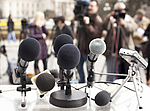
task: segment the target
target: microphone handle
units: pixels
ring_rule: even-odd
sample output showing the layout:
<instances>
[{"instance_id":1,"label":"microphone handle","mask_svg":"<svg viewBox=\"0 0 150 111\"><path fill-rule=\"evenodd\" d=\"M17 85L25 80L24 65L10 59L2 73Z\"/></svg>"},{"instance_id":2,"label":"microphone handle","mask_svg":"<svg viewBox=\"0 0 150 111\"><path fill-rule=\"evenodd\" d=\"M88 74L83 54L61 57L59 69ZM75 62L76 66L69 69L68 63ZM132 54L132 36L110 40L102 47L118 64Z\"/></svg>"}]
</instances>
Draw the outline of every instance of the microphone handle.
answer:
<instances>
[{"instance_id":1,"label":"microphone handle","mask_svg":"<svg viewBox=\"0 0 150 111\"><path fill-rule=\"evenodd\" d=\"M26 70L28 66L28 62L27 62L22 59L20 59L20 61L18 65L17 75L19 78L21 73L22 75Z\"/></svg>"}]
</instances>

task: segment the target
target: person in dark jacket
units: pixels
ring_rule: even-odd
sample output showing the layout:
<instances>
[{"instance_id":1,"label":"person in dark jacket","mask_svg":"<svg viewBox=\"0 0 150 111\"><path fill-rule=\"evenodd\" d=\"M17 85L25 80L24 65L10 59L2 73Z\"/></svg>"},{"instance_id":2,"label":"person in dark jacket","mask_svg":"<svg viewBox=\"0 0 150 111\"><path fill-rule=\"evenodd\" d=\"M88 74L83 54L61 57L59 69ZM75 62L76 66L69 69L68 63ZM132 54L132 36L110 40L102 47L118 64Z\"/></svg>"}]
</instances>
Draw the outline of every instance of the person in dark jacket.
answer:
<instances>
[{"instance_id":1,"label":"person in dark jacket","mask_svg":"<svg viewBox=\"0 0 150 111\"><path fill-rule=\"evenodd\" d=\"M148 42L147 51L148 64L147 69L147 76L146 74L147 81L147 85L150 85L150 23L145 31L144 36L147 36L149 40Z\"/></svg>"},{"instance_id":2,"label":"person in dark jacket","mask_svg":"<svg viewBox=\"0 0 150 111\"><path fill-rule=\"evenodd\" d=\"M60 16L59 18L58 16L58 21L56 30L55 37L56 37L61 34L67 34L71 36L73 38L74 38L74 34L72 28L69 26L65 24L65 17L64 16Z\"/></svg>"},{"instance_id":3,"label":"person in dark jacket","mask_svg":"<svg viewBox=\"0 0 150 111\"><path fill-rule=\"evenodd\" d=\"M44 14L45 13L41 12L38 11L35 16L34 19L33 24L32 22L29 26L29 37L35 38L35 39L39 41L40 45L41 49L40 47L40 52L38 56L35 61L34 66L35 74L37 74L41 71L39 71L38 63L40 59L43 61L44 69L45 71L47 68L47 59L46 61L47 55L47 46L45 40L47 35L49 34L47 29L45 28L44 21L44 17L45 19Z\"/></svg>"},{"instance_id":4,"label":"person in dark jacket","mask_svg":"<svg viewBox=\"0 0 150 111\"><path fill-rule=\"evenodd\" d=\"M14 31L14 22L13 22L11 14L10 14L8 18L7 27L8 25L8 32L7 39L10 44L10 42L12 36L14 43L16 41L16 37Z\"/></svg>"},{"instance_id":5,"label":"person in dark jacket","mask_svg":"<svg viewBox=\"0 0 150 111\"><path fill-rule=\"evenodd\" d=\"M84 25L82 25L82 27L77 29L77 33L78 47L81 53L81 56L80 61L78 67L78 71L80 78L79 83L85 83L85 75L83 66L84 62L88 61L87 60L87 56L89 53L89 49L88 49L90 41L91 41L96 38L101 38L102 36L103 25L101 17L97 14L98 8L98 2L95 0L91 0L90 3L91 4L87 7L88 15L89 16L84 16L83 19Z\"/></svg>"}]
</instances>

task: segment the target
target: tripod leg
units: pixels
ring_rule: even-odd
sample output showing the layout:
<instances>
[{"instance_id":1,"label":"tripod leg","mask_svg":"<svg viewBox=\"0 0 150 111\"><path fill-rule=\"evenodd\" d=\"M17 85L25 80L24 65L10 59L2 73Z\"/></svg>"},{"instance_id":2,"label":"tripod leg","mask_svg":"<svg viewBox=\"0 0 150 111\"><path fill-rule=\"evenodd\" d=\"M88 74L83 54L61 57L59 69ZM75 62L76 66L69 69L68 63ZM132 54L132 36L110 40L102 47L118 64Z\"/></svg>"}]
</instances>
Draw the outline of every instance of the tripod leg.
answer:
<instances>
[{"instance_id":1,"label":"tripod leg","mask_svg":"<svg viewBox=\"0 0 150 111\"><path fill-rule=\"evenodd\" d=\"M124 85L131 77L129 76L127 76L123 83L121 85L113 95L111 98L111 102L112 100L115 96L120 90Z\"/></svg>"},{"instance_id":2,"label":"tripod leg","mask_svg":"<svg viewBox=\"0 0 150 111\"><path fill-rule=\"evenodd\" d=\"M24 107L26 106L25 96L25 92L22 92L22 101L21 106Z\"/></svg>"},{"instance_id":3,"label":"tripod leg","mask_svg":"<svg viewBox=\"0 0 150 111\"><path fill-rule=\"evenodd\" d=\"M136 79L134 74L133 78L133 82L136 93L138 103L139 107L139 109L142 109L141 102L140 104L140 99L137 87L137 84Z\"/></svg>"}]
</instances>

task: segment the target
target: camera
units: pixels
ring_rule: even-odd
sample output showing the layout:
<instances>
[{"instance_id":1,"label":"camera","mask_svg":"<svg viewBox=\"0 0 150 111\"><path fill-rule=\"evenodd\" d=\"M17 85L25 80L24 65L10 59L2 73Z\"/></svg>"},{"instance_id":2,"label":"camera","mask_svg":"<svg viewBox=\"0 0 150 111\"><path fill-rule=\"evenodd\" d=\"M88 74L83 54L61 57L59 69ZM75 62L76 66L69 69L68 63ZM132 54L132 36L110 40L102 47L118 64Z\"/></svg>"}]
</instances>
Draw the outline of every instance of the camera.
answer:
<instances>
[{"instance_id":1,"label":"camera","mask_svg":"<svg viewBox=\"0 0 150 111\"><path fill-rule=\"evenodd\" d=\"M75 16L75 20L80 21L80 24L83 25L84 24L83 19L84 16L87 15L87 6L91 5L90 4L90 0L77 0L77 4L75 5L74 12Z\"/></svg>"},{"instance_id":2,"label":"camera","mask_svg":"<svg viewBox=\"0 0 150 111\"><path fill-rule=\"evenodd\" d=\"M56 26L58 25L58 22L60 18L58 17L54 17L52 18Z\"/></svg>"},{"instance_id":3,"label":"camera","mask_svg":"<svg viewBox=\"0 0 150 111\"><path fill-rule=\"evenodd\" d=\"M21 23L23 30L28 28L28 22L26 18L23 18L21 21Z\"/></svg>"},{"instance_id":4,"label":"camera","mask_svg":"<svg viewBox=\"0 0 150 111\"><path fill-rule=\"evenodd\" d=\"M118 21L120 18L124 19L126 14L127 13L123 13L122 10L128 11L128 9L119 9L115 10L114 18Z\"/></svg>"}]
</instances>

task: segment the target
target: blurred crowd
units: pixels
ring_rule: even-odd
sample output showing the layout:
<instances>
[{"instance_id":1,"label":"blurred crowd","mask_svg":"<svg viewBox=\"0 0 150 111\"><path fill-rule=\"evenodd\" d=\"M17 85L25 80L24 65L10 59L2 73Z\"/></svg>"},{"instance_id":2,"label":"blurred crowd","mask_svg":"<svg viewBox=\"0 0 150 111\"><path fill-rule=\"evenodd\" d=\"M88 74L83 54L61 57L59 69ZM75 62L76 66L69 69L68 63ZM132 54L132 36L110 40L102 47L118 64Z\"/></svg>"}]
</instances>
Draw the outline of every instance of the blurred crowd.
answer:
<instances>
[{"instance_id":1,"label":"blurred crowd","mask_svg":"<svg viewBox=\"0 0 150 111\"><path fill-rule=\"evenodd\" d=\"M117 2L114 6L114 10L110 13L102 20L101 15L98 15L99 6L97 0L91 0L89 4L86 8L87 12L82 15L76 14L70 25L65 24L65 16L60 16L53 19L55 23L50 34L45 26L44 21L45 17L43 12L38 11L34 17L33 23L29 23L27 19L23 18L21 22L22 24L22 29L20 33L20 37L19 40L24 39L30 37L37 39L40 43L41 49L40 53L38 57L35 61L34 66L35 74L38 74L40 71L38 65L38 61L41 60L43 61L43 70L47 70L47 50L48 46L46 44L45 40L48 39L47 36L50 35L53 42L57 36L61 34L69 34L72 38L77 40L76 46L77 45L81 53L80 62L77 68L79 74L80 80L79 78L79 83L85 83L86 80L83 65L87 60L88 54L90 53L89 49L89 45L90 41L96 38L101 38L105 41L106 45L106 50L104 54L103 54L106 58L107 73L128 74L129 64L123 59L119 56L119 52L120 48L124 48L128 49L135 50L148 62L148 68L143 69L146 76L147 84L150 85L150 73L149 75L150 67L150 45L149 41L150 33L150 19L145 16L146 12L142 9L137 9L134 18L127 14L127 9L126 5L122 2ZM8 25L8 32L7 39L9 43L12 38L16 42L16 37L14 31L14 24L10 13L8 20L7 27ZM107 81L113 81L119 78L125 78L123 77L111 76L107 76Z\"/></svg>"}]
</instances>

